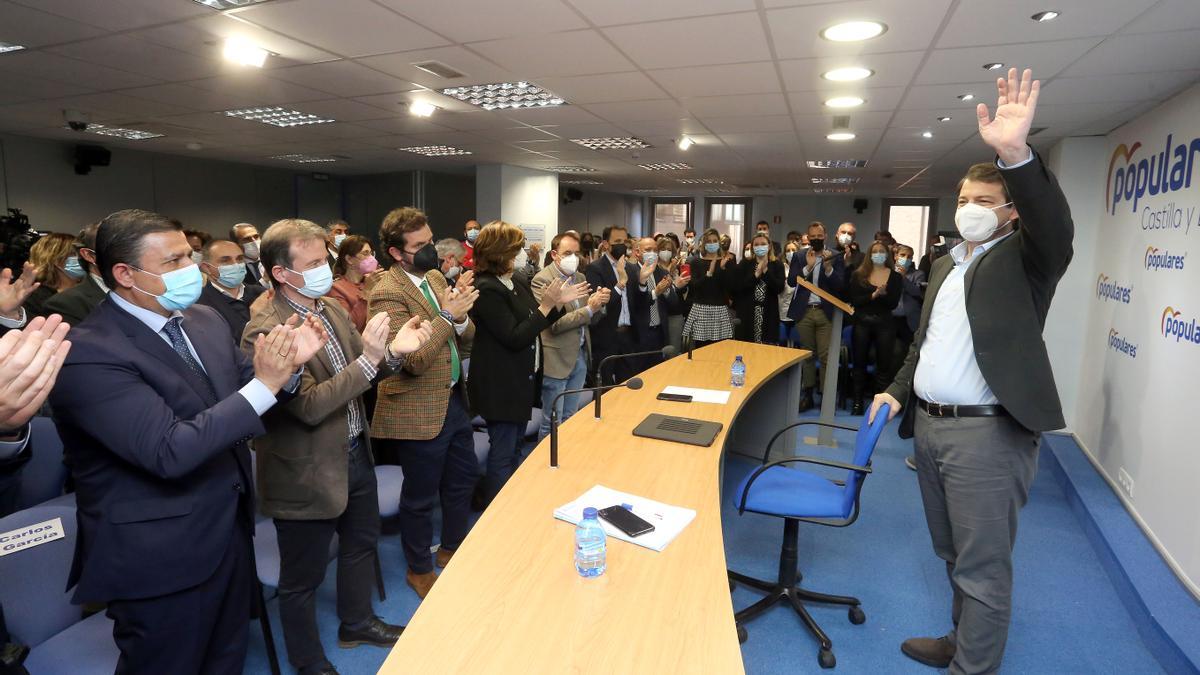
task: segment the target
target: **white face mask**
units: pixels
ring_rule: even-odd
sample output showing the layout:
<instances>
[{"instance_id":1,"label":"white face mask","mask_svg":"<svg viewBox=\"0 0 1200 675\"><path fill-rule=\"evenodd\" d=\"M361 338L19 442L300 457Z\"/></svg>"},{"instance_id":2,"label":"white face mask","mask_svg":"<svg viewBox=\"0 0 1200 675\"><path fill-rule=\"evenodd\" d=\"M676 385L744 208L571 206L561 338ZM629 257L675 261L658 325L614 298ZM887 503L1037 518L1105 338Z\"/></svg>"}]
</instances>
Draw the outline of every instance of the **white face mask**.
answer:
<instances>
[{"instance_id":1,"label":"white face mask","mask_svg":"<svg viewBox=\"0 0 1200 675\"><path fill-rule=\"evenodd\" d=\"M839 243L843 246L847 246L853 241L853 237L847 233L839 234L837 238Z\"/></svg>"},{"instance_id":2,"label":"white face mask","mask_svg":"<svg viewBox=\"0 0 1200 675\"><path fill-rule=\"evenodd\" d=\"M668 263L672 260L674 256L671 250L662 250L658 252L659 260L664 263Z\"/></svg>"},{"instance_id":3,"label":"white face mask","mask_svg":"<svg viewBox=\"0 0 1200 675\"><path fill-rule=\"evenodd\" d=\"M786 261L790 263L795 253L795 251L790 250L785 252L785 257Z\"/></svg>"},{"instance_id":4,"label":"white face mask","mask_svg":"<svg viewBox=\"0 0 1200 675\"><path fill-rule=\"evenodd\" d=\"M528 255L523 247L518 253L514 261L514 271L523 271L528 262Z\"/></svg>"},{"instance_id":5,"label":"white face mask","mask_svg":"<svg viewBox=\"0 0 1200 675\"><path fill-rule=\"evenodd\" d=\"M643 264L650 264L656 262L658 255L656 251L645 251L642 255Z\"/></svg>"},{"instance_id":6,"label":"white face mask","mask_svg":"<svg viewBox=\"0 0 1200 675\"><path fill-rule=\"evenodd\" d=\"M449 268L444 275L448 279L453 280L458 276L460 272L460 268L458 266L454 266Z\"/></svg>"},{"instance_id":7,"label":"white face mask","mask_svg":"<svg viewBox=\"0 0 1200 675\"><path fill-rule=\"evenodd\" d=\"M987 207L973 203L967 203L959 207L955 214L955 223L959 232L966 241L976 243L988 240L1001 225L994 210L1008 206L1013 202L1009 202L993 207ZM1006 224L1012 220L1004 222Z\"/></svg>"},{"instance_id":8,"label":"white face mask","mask_svg":"<svg viewBox=\"0 0 1200 675\"><path fill-rule=\"evenodd\" d=\"M579 257L573 253L560 256L558 259L557 264L560 270L567 275L571 275L575 274L578 268L579 261Z\"/></svg>"},{"instance_id":9,"label":"white face mask","mask_svg":"<svg viewBox=\"0 0 1200 675\"><path fill-rule=\"evenodd\" d=\"M256 241L251 241L243 244L242 248L246 257L251 260L257 260L259 257L259 243Z\"/></svg>"},{"instance_id":10,"label":"white face mask","mask_svg":"<svg viewBox=\"0 0 1200 675\"><path fill-rule=\"evenodd\" d=\"M194 263L198 265L203 261L203 256L202 252L192 251L191 258Z\"/></svg>"}]
</instances>

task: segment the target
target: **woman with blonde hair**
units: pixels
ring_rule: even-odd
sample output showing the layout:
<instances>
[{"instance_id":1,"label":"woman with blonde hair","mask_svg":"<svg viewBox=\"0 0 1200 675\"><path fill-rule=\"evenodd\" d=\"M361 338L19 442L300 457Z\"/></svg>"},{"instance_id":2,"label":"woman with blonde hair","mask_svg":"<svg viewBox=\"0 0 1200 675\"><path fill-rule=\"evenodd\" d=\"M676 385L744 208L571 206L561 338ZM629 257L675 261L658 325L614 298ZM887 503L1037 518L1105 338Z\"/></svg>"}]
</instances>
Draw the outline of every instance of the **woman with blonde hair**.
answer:
<instances>
[{"instance_id":1,"label":"woman with blonde hair","mask_svg":"<svg viewBox=\"0 0 1200 675\"><path fill-rule=\"evenodd\" d=\"M482 497L485 504L494 498L520 463L519 447L536 400L540 400L541 354L540 334L564 314L563 306L588 295L587 283L566 285L558 278L545 288L540 301L535 298L528 278L521 272L528 260L524 233L519 227L502 221L493 221L481 229L474 243L474 286L480 294L469 315L476 326L467 389L472 410L486 421L490 445Z\"/></svg>"},{"instance_id":2,"label":"woman with blonde hair","mask_svg":"<svg viewBox=\"0 0 1200 675\"><path fill-rule=\"evenodd\" d=\"M756 234L751 241L750 255L739 264L735 272L734 293L734 309L739 321L735 334L736 339L756 343L777 344L779 339L779 295L786 286L784 266L774 253L768 234Z\"/></svg>"},{"instance_id":3,"label":"woman with blonde hair","mask_svg":"<svg viewBox=\"0 0 1200 675\"><path fill-rule=\"evenodd\" d=\"M39 316L48 316L50 312L45 309L45 303L57 293L74 287L86 274L79 260L75 235L61 233L51 233L42 237L31 247L29 261L37 268L36 281L41 284L27 298L23 306L28 318Z\"/></svg>"}]
</instances>

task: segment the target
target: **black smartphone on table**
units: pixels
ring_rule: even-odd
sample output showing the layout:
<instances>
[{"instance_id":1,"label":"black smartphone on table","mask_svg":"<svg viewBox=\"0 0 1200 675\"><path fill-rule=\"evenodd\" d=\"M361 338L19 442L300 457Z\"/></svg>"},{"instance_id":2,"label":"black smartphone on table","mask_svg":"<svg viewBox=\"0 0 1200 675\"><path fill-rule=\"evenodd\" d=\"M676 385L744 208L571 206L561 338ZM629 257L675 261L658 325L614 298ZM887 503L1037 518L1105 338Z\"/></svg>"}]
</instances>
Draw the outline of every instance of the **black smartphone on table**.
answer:
<instances>
[{"instance_id":1,"label":"black smartphone on table","mask_svg":"<svg viewBox=\"0 0 1200 675\"><path fill-rule=\"evenodd\" d=\"M631 537L636 537L654 530L655 526L620 505L616 505L599 510L598 516Z\"/></svg>"}]
</instances>

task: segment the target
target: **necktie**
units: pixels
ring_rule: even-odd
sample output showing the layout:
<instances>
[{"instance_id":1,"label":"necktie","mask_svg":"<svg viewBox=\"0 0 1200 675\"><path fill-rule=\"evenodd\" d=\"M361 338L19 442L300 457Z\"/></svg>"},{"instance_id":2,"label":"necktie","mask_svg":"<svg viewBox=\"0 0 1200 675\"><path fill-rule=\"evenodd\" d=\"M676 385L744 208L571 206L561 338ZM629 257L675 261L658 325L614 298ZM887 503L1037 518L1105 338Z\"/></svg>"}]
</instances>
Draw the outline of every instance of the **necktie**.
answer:
<instances>
[{"instance_id":1,"label":"necktie","mask_svg":"<svg viewBox=\"0 0 1200 675\"><path fill-rule=\"evenodd\" d=\"M659 309L657 305L657 297L650 303L649 313L650 317L649 325L652 327L656 327L660 325L660 320ZM654 285L654 278L652 275L649 283Z\"/></svg>"},{"instance_id":2,"label":"necktie","mask_svg":"<svg viewBox=\"0 0 1200 675\"><path fill-rule=\"evenodd\" d=\"M211 381L190 350L184 338L181 326L182 317L172 317L164 326L163 330L166 334L174 351L180 356L188 367L206 387L213 400L217 400L216 393Z\"/></svg>"},{"instance_id":3,"label":"necktie","mask_svg":"<svg viewBox=\"0 0 1200 675\"><path fill-rule=\"evenodd\" d=\"M459 379L461 371L461 367L459 355L456 344L456 339L453 333L448 341L451 353L451 381L456 383ZM420 288L431 306L436 312L440 307L434 298L427 280L423 279L420 285Z\"/></svg>"}]
</instances>

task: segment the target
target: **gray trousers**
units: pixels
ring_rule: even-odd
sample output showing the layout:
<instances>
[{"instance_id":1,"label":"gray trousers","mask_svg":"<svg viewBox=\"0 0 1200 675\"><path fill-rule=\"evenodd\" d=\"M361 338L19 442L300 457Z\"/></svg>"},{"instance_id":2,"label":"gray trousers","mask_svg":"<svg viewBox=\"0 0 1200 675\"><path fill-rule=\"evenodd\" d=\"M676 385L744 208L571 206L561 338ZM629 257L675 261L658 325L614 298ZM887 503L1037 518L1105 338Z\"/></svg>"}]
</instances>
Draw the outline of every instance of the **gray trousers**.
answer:
<instances>
[{"instance_id":1,"label":"gray trousers","mask_svg":"<svg viewBox=\"0 0 1200 675\"><path fill-rule=\"evenodd\" d=\"M935 553L945 561L953 593L952 616L954 627L947 637L956 645L956 654L948 672L953 674L997 673L1002 660L1011 616L1012 550L1017 531L1019 509L1025 505L1036 470L1041 435L1024 428L1010 417L934 418L917 408L915 422L915 459L926 519Z\"/></svg>"}]
</instances>

